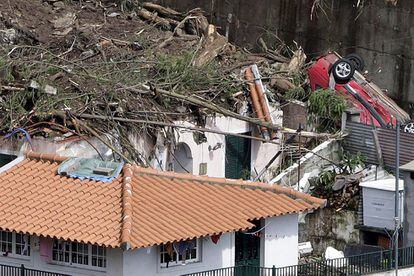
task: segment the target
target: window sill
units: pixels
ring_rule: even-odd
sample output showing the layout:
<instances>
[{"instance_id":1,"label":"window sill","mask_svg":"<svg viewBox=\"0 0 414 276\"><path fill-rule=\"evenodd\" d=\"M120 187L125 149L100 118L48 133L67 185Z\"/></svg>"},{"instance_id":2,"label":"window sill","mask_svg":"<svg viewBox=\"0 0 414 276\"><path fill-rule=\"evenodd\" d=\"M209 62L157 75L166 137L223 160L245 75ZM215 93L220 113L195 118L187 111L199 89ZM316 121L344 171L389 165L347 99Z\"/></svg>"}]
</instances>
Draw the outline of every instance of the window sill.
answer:
<instances>
[{"instance_id":1,"label":"window sill","mask_svg":"<svg viewBox=\"0 0 414 276\"><path fill-rule=\"evenodd\" d=\"M89 271L103 272L105 273L107 269L105 268L95 267L87 265L73 264L62 262L55 261L51 261L51 262L47 264L51 265L58 266L68 267L76 269L88 270Z\"/></svg>"},{"instance_id":2,"label":"window sill","mask_svg":"<svg viewBox=\"0 0 414 276\"><path fill-rule=\"evenodd\" d=\"M6 264L14 266L21 266L22 264L26 266L27 265L31 265L32 261L32 260L31 256L25 256L13 255L9 254L8 256L3 256L1 253L0 258L0 263Z\"/></svg>"},{"instance_id":3,"label":"window sill","mask_svg":"<svg viewBox=\"0 0 414 276\"><path fill-rule=\"evenodd\" d=\"M179 275L185 273L189 273L207 270L212 269L202 261L200 259L200 261L188 263L185 265L177 265L171 266L171 265L167 268L158 266L157 272L161 275Z\"/></svg>"},{"instance_id":4,"label":"window sill","mask_svg":"<svg viewBox=\"0 0 414 276\"><path fill-rule=\"evenodd\" d=\"M30 261L31 257L32 256L26 256L14 254L9 254L6 256L3 255L3 253L0 253L0 259L3 260L9 259L14 260L21 260Z\"/></svg>"},{"instance_id":5,"label":"window sill","mask_svg":"<svg viewBox=\"0 0 414 276\"><path fill-rule=\"evenodd\" d=\"M200 263L200 261L198 260L194 260L190 261L186 261L185 263L182 263L180 260L178 263L174 262L170 262L168 268L167 266L162 264L161 266L160 264L160 269L167 269L175 267L185 267L185 266L193 264Z\"/></svg>"}]
</instances>

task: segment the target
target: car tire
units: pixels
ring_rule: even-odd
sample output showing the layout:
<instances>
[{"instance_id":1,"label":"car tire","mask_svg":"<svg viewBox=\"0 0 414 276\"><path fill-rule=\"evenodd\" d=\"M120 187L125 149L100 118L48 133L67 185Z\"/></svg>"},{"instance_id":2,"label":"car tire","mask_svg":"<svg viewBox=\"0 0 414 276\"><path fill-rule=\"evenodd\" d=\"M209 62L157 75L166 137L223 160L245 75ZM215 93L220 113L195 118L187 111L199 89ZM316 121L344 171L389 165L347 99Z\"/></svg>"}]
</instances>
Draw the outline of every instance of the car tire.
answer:
<instances>
[{"instance_id":1,"label":"car tire","mask_svg":"<svg viewBox=\"0 0 414 276\"><path fill-rule=\"evenodd\" d=\"M353 62L355 67L355 70L360 71L362 71L365 67L365 63L362 57L359 55L355 53L353 53L346 56L344 57L347 59Z\"/></svg>"},{"instance_id":2,"label":"car tire","mask_svg":"<svg viewBox=\"0 0 414 276\"><path fill-rule=\"evenodd\" d=\"M405 126L404 124L403 131L406 133L414 134L414 122L411 122L407 123Z\"/></svg>"},{"instance_id":3,"label":"car tire","mask_svg":"<svg viewBox=\"0 0 414 276\"><path fill-rule=\"evenodd\" d=\"M353 62L347 59L343 58L337 61L332 65L331 72L332 73L336 83L343 84L349 82L352 78L355 72L355 67Z\"/></svg>"}]
</instances>

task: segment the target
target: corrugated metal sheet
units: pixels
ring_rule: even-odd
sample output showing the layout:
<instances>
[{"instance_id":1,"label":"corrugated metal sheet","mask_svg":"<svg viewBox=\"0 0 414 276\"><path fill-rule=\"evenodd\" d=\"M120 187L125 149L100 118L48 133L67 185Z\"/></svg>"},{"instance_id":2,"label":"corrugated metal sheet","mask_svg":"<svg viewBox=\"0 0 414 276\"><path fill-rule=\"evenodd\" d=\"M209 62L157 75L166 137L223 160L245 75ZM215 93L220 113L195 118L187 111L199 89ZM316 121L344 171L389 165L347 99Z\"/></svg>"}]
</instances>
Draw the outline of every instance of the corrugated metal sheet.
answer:
<instances>
[{"instance_id":1,"label":"corrugated metal sheet","mask_svg":"<svg viewBox=\"0 0 414 276\"><path fill-rule=\"evenodd\" d=\"M377 151L376 151L372 126L353 122L347 122L346 129L350 134L345 138L344 145L344 150L352 154L355 154L359 152L367 158L367 163L372 164L378 164ZM377 128L377 133L380 146L385 167L391 168L395 168L396 138L396 130L388 128ZM413 160L414 160L414 134L412 134L401 132L400 139L400 164L403 165Z\"/></svg>"},{"instance_id":2,"label":"corrugated metal sheet","mask_svg":"<svg viewBox=\"0 0 414 276\"><path fill-rule=\"evenodd\" d=\"M396 142L396 133L395 129L378 129L378 135L381 147L384 162L387 167L394 168L395 166ZM413 160L414 160L414 134L412 134L401 132L400 135L400 165L403 165Z\"/></svg>"},{"instance_id":3,"label":"corrugated metal sheet","mask_svg":"<svg viewBox=\"0 0 414 276\"><path fill-rule=\"evenodd\" d=\"M372 130L373 130L372 126L367 125L359 123L351 122L347 122L346 129L349 134L345 139L344 143L344 147L345 151L350 152L348 153L355 154L360 153L367 158L366 162L372 164L378 164L377 152L375 146L374 138Z\"/></svg>"}]
</instances>

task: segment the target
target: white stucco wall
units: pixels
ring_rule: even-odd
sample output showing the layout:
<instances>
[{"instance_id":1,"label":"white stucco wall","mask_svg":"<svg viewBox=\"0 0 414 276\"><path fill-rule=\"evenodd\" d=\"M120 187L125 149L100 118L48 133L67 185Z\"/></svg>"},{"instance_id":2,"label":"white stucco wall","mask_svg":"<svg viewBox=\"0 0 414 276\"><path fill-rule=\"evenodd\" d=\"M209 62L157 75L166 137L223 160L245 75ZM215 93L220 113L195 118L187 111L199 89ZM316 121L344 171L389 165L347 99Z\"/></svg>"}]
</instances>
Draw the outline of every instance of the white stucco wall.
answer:
<instances>
[{"instance_id":1,"label":"white stucco wall","mask_svg":"<svg viewBox=\"0 0 414 276\"><path fill-rule=\"evenodd\" d=\"M26 268L30 268L44 271L60 273L78 276L123 276L123 269L122 267L123 263L122 259L123 257L123 253L121 249L115 249L107 248L107 267L103 269L99 268L95 269L91 267L77 267L69 265L46 263L41 259L39 250L38 237L32 237L30 242L31 248L31 256L27 257L17 257L11 256L5 257L0 254L0 263L15 266L20 266L23 264Z\"/></svg>"},{"instance_id":2,"label":"white stucco wall","mask_svg":"<svg viewBox=\"0 0 414 276\"><path fill-rule=\"evenodd\" d=\"M146 248L137 250L123 251L119 248L115 249L107 248L107 267L104 269L94 269L91 267L78 267L67 265L48 263L43 262L40 257L38 239L35 237L31 239L31 256L26 258L15 258L11 256L7 257L0 256L0 263L19 266L23 263L26 267L46 271L62 273L79 276L138 276L142 275L151 276L162 276L171 275L171 276L235 266L235 233L222 234L218 244L214 244L209 237L202 238L200 247L201 253L199 262L175 265L171 263L169 268L161 268L159 257L159 247L153 246L149 250ZM279 217L269 218L265 220L265 224L264 234L261 239L261 265L267 267L275 266L280 267L298 264L298 214L293 214Z\"/></svg>"},{"instance_id":3,"label":"white stucco wall","mask_svg":"<svg viewBox=\"0 0 414 276\"><path fill-rule=\"evenodd\" d=\"M153 276L170 275L172 276L221 268L234 266L235 254L235 246L234 233L223 234L217 245L211 242L209 237L203 238L202 243L202 248L201 261L196 263L189 263L184 266L180 265L167 268L161 268L159 261L159 252L156 246L152 247L150 251L144 249L129 251L124 253L123 264L123 276L133 276L144 275ZM294 265L298 263L298 214L292 214L284 216L265 219L265 227L261 242L261 265L267 267L275 266L280 267Z\"/></svg>"},{"instance_id":4,"label":"white stucco wall","mask_svg":"<svg viewBox=\"0 0 414 276\"><path fill-rule=\"evenodd\" d=\"M234 266L234 233L229 233L222 235L217 245L212 242L210 237L203 238L201 244L201 258L200 262L192 263L188 263L185 265L173 265L170 263L170 268L161 268L159 258L159 250L157 246L153 246L150 250L144 249L135 250L124 252L123 263L123 276L139 276L143 275L148 276L169 275L173 276L182 274L202 271L219 268Z\"/></svg>"},{"instance_id":5,"label":"white stucco wall","mask_svg":"<svg viewBox=\"0 0 414 276\"><path fill-rule=\"evenodd\" d=\"M408 268L403 268L398 270L398 275L401 276L414 276L414 268L412 267ZM372 276L395 276L396 274L395 270L390 271L371 274L368 275Z\"/></svg>"},{"instance_id":6,"label":"white stucco wall","mask_svg":"<svg viewBox=\"0 0 414 276\"><path fill-rule=\"evenodd\" d=\"M194 140L193 131L184 129L177 129L177 143L184 143L190 147L193 159L193 174L198 175L200 163L207 163L207 175L214 177L225 177L225 135L210 133L205 133L208 142L197 144ZM262 141L251 140L251 173L253 177L262 169L277 152L280 148L279 145L260 142ZM256 128L252 128L249 123L232 118L220 116L213 117L208 117L206 121L206 128L226 132L240 134L250 132L257 136L256 132ZM209 152L209 146L212 148L219 144L222 146L214 150ZM194 126L187 122L177 122L175 123L190 126ZM279 163L278 159L272 165L276 167ZM269 180L270 176L265 174L265 180ZM281 124L281 119L279 123Z\"/></svg>"},{"instance_id":7,"label":"white stucco wall","mask_svg":"<svg viewBox=\"0 0 414 276\"><path fill-rule=\"evenodd\" d=\"M267 225L264 231L265 232L264 237L262 240L262 248L261 252L263 257L262 258L261 265L265 267L270 267L274 266L279 267L294 265L298 263L298 214L291 214L283 216L270 218L265 219L265 225Z\"/></svg>"}]
</instances>

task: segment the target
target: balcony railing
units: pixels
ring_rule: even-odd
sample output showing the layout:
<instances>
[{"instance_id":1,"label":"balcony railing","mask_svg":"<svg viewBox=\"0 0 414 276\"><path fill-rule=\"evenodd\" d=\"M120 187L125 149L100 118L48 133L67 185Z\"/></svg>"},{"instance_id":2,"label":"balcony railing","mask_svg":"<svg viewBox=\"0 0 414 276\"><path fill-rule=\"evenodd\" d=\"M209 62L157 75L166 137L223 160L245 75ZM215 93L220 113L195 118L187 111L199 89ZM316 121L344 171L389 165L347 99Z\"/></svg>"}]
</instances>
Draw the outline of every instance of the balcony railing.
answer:
<instances>
[{"instance_id":1,"label":"balcony railing","mask_svg":"<svg viewBox=\"0 0 414 276\"><path fill-rule=\"evenodd\" d=\"M332 276L355 275L362 275L393 270L395 267L394 250L384 250L376 252L329 260L325 260L297 265L277 268L275 267L270 268L249 266L238 266L212 270L182 275L185 276ZM399 268L414 267L414 247L399 248L398 264Z\"/></svg>"},{"instance_id":2,"label":"balcony railing","mask_svg":"<svg viewBox=\"0 0 414 276\"><path fill-rule=\"evenodd\" d=\"M0 275L3 276L71 276L67 274L65 274L57 273L44 271L33 269L27 268L23 265L19 266L13 266L0 264Z\"/></svg>"}]
</instances>

